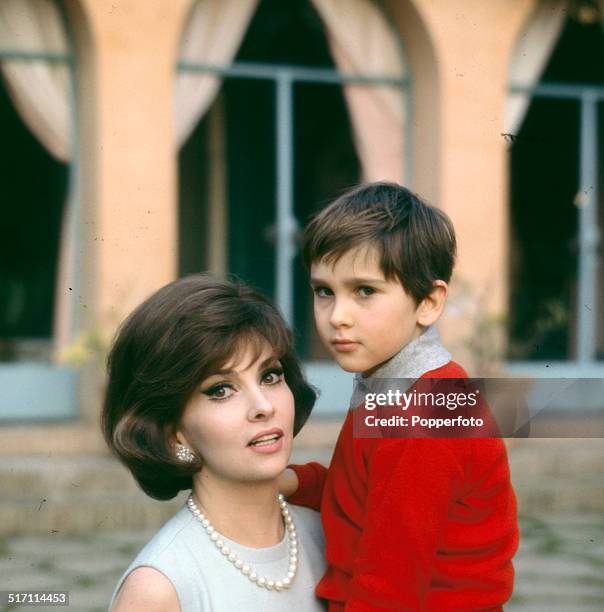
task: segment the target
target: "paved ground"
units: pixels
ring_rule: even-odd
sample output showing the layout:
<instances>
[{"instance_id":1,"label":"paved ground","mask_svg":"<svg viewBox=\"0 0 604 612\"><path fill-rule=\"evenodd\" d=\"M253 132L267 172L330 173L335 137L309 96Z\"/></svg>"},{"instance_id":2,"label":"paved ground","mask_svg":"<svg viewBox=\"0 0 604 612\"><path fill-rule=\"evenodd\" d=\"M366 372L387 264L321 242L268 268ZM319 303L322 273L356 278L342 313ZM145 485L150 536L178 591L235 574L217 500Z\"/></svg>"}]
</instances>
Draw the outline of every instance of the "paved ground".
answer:
<instances>
[{"instance_id":1,"label":"paved ground","mask_svg":"<svg viewBox=\"0 0 604 612\"><path fill-rule=\"evenodd\" d=\"M604 515L593 514L558 514L542 517L527 516L521 519L522 537L521 546L516 559L517 580L514 597L505 610L529 612L587 612L604 610ZM151 534L125 531L113 532L102 531L83 536L63 536L59 533L39 536L14 536L0 540L0 589L67 589L71 592L70 609L80 612L93 612L105 610L117 578ZM57 608L37 607L38 611Z\"/></svg>"}]
</instances>

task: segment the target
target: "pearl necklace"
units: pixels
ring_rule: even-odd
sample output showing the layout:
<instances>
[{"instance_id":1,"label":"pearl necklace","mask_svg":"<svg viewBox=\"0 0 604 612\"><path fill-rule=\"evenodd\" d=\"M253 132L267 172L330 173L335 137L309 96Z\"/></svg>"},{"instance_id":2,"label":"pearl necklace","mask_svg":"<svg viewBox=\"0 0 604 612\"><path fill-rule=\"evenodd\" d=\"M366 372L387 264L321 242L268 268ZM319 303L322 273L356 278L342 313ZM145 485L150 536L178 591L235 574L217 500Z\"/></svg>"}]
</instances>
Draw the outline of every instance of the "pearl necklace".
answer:
<instances>
[{"instance_id":1,"label":"pearl necklace","mask_svg":"<svg viewBox=\"0 0 604 612\"><path fill-rule=\"evenodd\" d=\"M199 509L195 503L191 493L186 502L189 510L201 524L210 538L229 562L252 582L261 588L279 591L290 587L296 575L298 559L297 560L298 550L297 533L293 519L283 495L279 493L278 500L289 539L289 565L286 577L275 581L259 575L249 564L245 563L225 544L220 535L211 524L209 520Z\"/></svg>"}]
</instances>

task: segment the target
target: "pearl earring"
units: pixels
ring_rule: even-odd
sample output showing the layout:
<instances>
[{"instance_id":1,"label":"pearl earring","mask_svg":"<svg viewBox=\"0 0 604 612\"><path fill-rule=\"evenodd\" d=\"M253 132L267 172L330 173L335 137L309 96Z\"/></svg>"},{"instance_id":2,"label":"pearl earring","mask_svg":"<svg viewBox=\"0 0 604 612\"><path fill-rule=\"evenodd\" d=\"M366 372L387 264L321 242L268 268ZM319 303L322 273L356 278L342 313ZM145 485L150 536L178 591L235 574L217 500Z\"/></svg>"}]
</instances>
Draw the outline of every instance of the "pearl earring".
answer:
<instances>
[{"instance_id":1,"label":"pearl earring","mask_svg":"<svg viewBox=\"0 0 604 612\"><path fill-rule=\"evenodd\" d=\"M193 452L187 447L181 444L176 444L176 457L181 461L186 463L190 463L195 460L195 456Z\"/></svg>"}]
</instances>

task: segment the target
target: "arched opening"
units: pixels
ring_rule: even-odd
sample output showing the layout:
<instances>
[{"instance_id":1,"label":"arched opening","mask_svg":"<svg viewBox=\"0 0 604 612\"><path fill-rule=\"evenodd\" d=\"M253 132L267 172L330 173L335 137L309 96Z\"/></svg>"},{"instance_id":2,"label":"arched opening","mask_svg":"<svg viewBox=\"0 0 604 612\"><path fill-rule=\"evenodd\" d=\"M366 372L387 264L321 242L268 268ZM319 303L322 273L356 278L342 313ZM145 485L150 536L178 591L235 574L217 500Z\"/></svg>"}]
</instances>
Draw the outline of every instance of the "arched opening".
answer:
<instances>
[{"instance_id":1,"label":"arched opening","mask_svg":"<svg viewBox=\"0 0 604 612\"><path fill-rule=\"evenodd\" d=\"M604 287L600 254L585 248L586 232L601 231L604 207L602 190L604 127L603 103L601 97L592 127L601 153L586 151L586 142L591 139L590 129L585 132L586 94L590 86L604 92L604 66L593 59L604 57L604 38L597 12L586 12L580 3L572 3L541 74L520 126L510 136L510 275L509 358L513 360L548 361L586 359L581 347L586 332L580 332L581 309L598 311L591 320L591 333L596 341L588 359L602 359L604 355L604 313L602 301ZM596 168L595 200L597 229L581 222L582 208L586 201L582 189L582 179L590 169ZM588 258L598 270L591 278L580 271ZM592 294L594 298L585 300L580 296ZM561 86L547 89L546 84L556 84Z\"/></svg>"},{"instance_id":2,"label":"arched opening","mask_svg":"<svg viewBox=\"0 0 604 612\"><path fill-rule=\"evenodd\" d=\"M180 274L203 269L232 273L254 285L275 299L277 152L276 81L271 79L243 79L226 77L218 96L180 152ZM294 82L292 90L293 213L301 226L311 214L344 189L360 180L360 169L341 85L318 82ZM276 0L261 0L234 60L238 63L335 69L321 20L308 0L298 0L285 4ZM310 293L306 274L297 256L294 262L293 286L293 319L298 350L304 358L318 359L323 356L312 322Z\"/></svg>"},{"instance_id":3,"label":"arched opening","mask_svg":"<svg viewBox=\"0 0 604 612\"><path fill-rule=\"evenodd\" d=\"M362 177L367 180L406 180L410 174L411 132L408 71L396 29L392 28L382 4L366 0L352 0L345 15L338 13L330 0L296 0L285 4L276 0L228 0L194 4L181 43L176 102L178 127L188 125L183 92L187 83L198 97L199 113L190 124L196 128L180 153L180 274L206 268L221 274L232 272L255 285L274 300L293 327L297 351L305 360L308 378L324 391L315 410L325 413L346 409L340 400L350 387L350 376L332 364L317 338L312 317L312 300L307 273L301 265L297 238L308 217Z\"/></svg>"}]
</instances>

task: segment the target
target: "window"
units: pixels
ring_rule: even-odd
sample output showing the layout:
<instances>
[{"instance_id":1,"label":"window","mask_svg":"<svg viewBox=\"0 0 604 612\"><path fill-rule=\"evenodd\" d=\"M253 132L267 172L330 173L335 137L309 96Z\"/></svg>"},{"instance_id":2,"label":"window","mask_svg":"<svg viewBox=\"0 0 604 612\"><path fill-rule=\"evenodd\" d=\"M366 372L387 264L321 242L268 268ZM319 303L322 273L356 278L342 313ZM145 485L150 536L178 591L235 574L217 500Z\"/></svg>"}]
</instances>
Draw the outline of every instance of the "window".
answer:
<instances>
[{"instance_id":1,"label":"window","mask_svg":"<svg viewBox=\"0 0 604 612\"><path fill-rule=\"evenodd\" d=\"M73 370L54 364L59 336L66 340L73 328L73 304L77 290L74 276L76 264L67 257L65 247L74 244L76 203L73 190L75 166L68 162L74 109L72 92L73 78L73 56L69 49L65 16L62 3L47 1L21 7L13 3L14 13L7 9L0 34L0 60L3 77L0 81L0 129L3 135L0 160L3 170L3 216L0 265L0 382L3 392L0 402L0 420L15 420L65 418L76 414L75 375ZM73 281L72 295L67 295L64 283ZM20 29L24 19L28 21L28 29ZM46 37L37 29L43 25ZM44 105L38 98L44 95Z\"/></svg>"},{"instance_id":2,"label":"window","mask_svg":"<svg viewBox=\"0 0 604 612\"><path fill-rule=\"evenodd\" d=\"M604 359L604 313L603 309L604 273L600 248L604 205L602 185L603 167L602 154L603 133L604 66L590 59L604 56L604 42L599 21L585 23L572 14L566 21L538 85L530 91L532 98L527 114L511 146L511 212L509 358L513 360L545 361L575 361L585 364Z\"/></svg>"},{"instance_id":3,"label":"window","mask_svg":"<svg viewBox=\"0 0 604 612\"><path fill-rule=\"evenodd\" d=\"M337 406L349 386L349 377L322 361L327 357L317 337L312 319L312 302L306 271L302 268L296 238L311 214L361 179L361 165L355 147L353 130L342 84L349 80L336 70L321 19L308 0L284 3L276 0L261 0L231 66L180 65L180 71L216 72L224 77L220 92L182 149L179 158L180 184L180 274L206 269L235 275L252 284L274 299L294 328L297 351L309 364L309 376L318 384L328 376L329 383L320 385L341 394ZM367 87L395 87L407 92L405 81L362 75L356 81Z\"/></svg>"}]
</instances>

